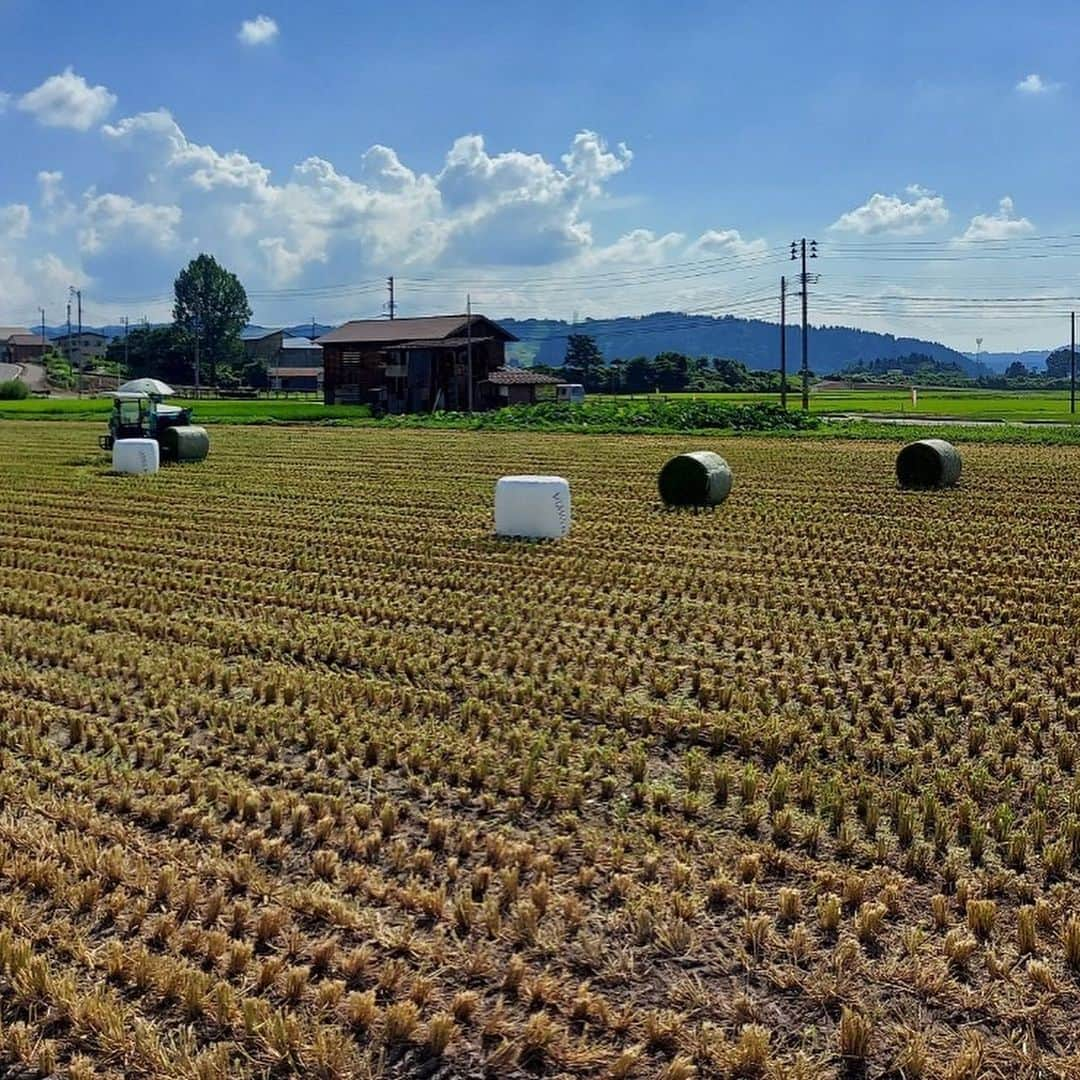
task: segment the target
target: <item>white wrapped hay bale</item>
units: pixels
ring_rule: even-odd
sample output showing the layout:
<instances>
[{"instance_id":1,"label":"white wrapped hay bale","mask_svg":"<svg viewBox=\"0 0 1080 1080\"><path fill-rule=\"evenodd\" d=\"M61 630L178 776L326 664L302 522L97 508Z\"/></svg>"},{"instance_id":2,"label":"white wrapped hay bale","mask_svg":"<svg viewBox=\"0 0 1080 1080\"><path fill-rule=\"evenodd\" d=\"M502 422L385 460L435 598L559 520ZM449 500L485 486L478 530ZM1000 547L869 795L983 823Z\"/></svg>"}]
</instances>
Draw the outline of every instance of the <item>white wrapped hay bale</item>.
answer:
<instances>
[{"instance_id":1,"label":"white wrapped hay bale","mask_svg":"<svg viewBox=\"0 0 1080 1080\"><path fill-rule=\"evenodd\" d=\"M112 457L113 472L125 474L153 474L159 470L160 462L159 446L156 440L147 438L116 439L113 446Z\"/></svg>"},{"instance_id":2,"label":"white wrapped hay bale","mask_svg":"<svg viewBox=\"0 0 1080 1080\"><path fill-rule=\"evenodd\" d=\"M570 526L570 490L568 480L557 476L514 475L501 477L497 482L495 492L495 531L498 536L542 539L558 539L568 534Z\"/></svg>"}]
</instances>

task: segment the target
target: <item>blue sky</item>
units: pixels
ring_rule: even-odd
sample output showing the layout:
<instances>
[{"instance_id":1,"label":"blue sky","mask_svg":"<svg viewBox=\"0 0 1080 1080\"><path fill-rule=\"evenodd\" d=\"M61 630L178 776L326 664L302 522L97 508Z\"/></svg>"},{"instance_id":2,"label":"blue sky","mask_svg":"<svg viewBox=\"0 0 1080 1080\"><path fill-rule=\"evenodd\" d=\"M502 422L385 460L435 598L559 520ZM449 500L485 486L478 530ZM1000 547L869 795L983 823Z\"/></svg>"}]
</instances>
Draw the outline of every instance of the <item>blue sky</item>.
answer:
<instances>
[{"instance_id":1,"label":"blue sky","mask_svg":"<svg viewBox=\"0 0 1080 1080\"><path fill-rule=\"evenodd\" d=\"M773 317L789 239L806 234L821 241L820 282L811 293L811 319L930 336L970 350L978 333L987 349L1047 346L1063 339L1068 296L1078 295L1075 118L1078 91L1070 78L1068 44L1080 28L1080 16L1065 3L952 5L623 3L286 3L150 5L122 0L83 3L0 0L2 169L0 173L0 323L31 323L41 305L59 323L70 283L83 286L86 321L164 317L175 271L203 249L240 273L262 324L378 315L384 275L396 274L402 314L463 307L465 292L493 315L601 316L674 309ZM1023 297L1023 304L986 305L996 297Z\"/></svg>"}]
</instances>

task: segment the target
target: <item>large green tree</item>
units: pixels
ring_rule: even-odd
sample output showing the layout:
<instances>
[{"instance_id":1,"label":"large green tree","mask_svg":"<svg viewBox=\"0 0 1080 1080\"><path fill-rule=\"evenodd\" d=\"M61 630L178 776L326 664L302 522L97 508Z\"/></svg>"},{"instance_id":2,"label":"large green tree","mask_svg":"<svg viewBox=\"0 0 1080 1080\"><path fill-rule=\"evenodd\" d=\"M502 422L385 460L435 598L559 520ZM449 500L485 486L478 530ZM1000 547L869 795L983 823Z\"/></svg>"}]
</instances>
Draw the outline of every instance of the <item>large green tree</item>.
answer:
<instances>
[{"instance_id":1,"label":"large green tree","mask_svg":"<svg viewBox=\"0 0 1080 1080\"><path fill-rule=\"evenodd\" d=\"M1069 348L1061 348L1048 355L1045 362L1048 376L1056 379L1069 378L1071 373L1071 357Z\"/></svg>"},{"instance_id":2,"label":"large green tree","mask_svg":"<svg viewBox=\"0 0 1080 1080\"><path fill-rule=\"evenodd\" d=\"M604 365L603 357L594 338L583 334L571 334L568 338L563 367L568 371L577 371L582 373L582 382L587 386L592 386L594 373Z\"/></svg>"},{"instance_id":3,"label":"large green tree","mask_svg":"<svg viewBox=\"0 0 1080 1080\"><path fill-rule=\"evenodd\" d=\"M183 269L174 283L175 301L173 314L175 323L193 343L198 342L201 368L209 373L209 385L217 385L218 370L240 359L242 351L240 334L252 315L244 288L236 275L222 267L211 255L201 254Z\"/></svg>"}]
</instances>

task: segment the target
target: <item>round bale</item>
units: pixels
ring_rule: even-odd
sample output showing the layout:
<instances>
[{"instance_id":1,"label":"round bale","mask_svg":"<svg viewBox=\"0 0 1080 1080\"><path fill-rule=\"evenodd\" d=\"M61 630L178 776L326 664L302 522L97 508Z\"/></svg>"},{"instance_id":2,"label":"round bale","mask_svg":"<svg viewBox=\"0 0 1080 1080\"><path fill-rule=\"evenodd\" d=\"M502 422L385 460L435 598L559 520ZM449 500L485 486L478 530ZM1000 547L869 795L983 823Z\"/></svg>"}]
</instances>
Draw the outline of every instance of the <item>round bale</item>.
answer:
<instances>
[{"instance_id":1,"label":"round bale","mask_svg":"<svg viewBox=\"0 0 1080 1080\"><path fill-rule=\"evenodd\" d=\"M957 449L949 442L939 439L926 439L913 442L903 447L897 457L896 466L897 480L902 489L932 489L953 486L958 482L961 472L961 457Z\"/></svg>"},{"instance_id":2,"label":"round bale","mask_svg":"<svg viewBox=\"0 0 1080 1080\"><path fill-rule=\"evenodd\" d=\"M192 462L205 460L209 450L209 437L204 427L191 425L179 425L165 428L161 435L163 451L169 460L177 462Z\"/></svg>"},{"instance_id":3,"label":"round bale","mask_svg":"<svg viewBox=\"0 0 1080 1080\"><path fill-rule=\"evenodd\" d=\"M716 506L723 502L731 491L733 480L731 469L724 459L712 451L695 451L678 455L669 460L663 467L658 477L658 487L661 498L667 506Z\"/></svg>"}]
</instances>

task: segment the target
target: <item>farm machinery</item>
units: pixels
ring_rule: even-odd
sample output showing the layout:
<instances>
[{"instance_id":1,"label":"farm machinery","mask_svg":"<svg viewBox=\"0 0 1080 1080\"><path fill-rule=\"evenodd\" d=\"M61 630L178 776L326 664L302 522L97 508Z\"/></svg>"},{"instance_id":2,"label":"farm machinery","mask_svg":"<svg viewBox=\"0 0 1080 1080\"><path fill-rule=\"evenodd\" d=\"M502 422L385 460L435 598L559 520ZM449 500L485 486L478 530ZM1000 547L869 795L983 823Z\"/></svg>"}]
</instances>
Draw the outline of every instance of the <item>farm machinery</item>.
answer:
<instances>
[{"instance_id":1,"label":"farm machinery","mask_svg":"<svg viewBox=\"0 0 1080 1080\"><path fill-rule=\"evenodd\" d=\"M209 450L209 437L204 427L191 425L191 409L164 403L164 399L175 393L168 385L157 379L143 378L130 381L105 395L113 400L108 434L99 436L98 443L103 450L111 450L118 439L152 438L159 444L162 461L187 462L204 460Z\"/></svg>"}]
</instances>

